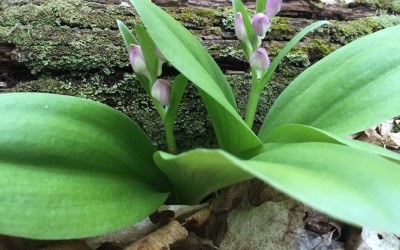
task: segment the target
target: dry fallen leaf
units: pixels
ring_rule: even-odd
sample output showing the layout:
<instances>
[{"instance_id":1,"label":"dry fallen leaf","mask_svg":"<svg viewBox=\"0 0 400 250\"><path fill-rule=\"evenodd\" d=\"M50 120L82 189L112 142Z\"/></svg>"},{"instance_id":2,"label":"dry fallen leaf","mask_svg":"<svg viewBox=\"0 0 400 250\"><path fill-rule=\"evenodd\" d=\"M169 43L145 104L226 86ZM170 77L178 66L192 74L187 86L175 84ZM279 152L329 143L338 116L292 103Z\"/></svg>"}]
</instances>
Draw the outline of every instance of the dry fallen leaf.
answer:
<instances>
[{"instance_id":1,"label":"dry fallen leaf","mask_svg":"<svg viewBox=\"0 0 400 250\"><path fill-rule=\"evenodd\" d=\"M170 223L164 226L152 233L137 241L125 248L125 250L169 250L171 245L178 241L186 239L188 236L188 232L180 223L173 219Z\"/></svg>"},{"instance_id":2,"label":"dry fallen leaf","mask_svg":"<svg viewBox=\"0 0 400 250\"><path fill-rule=\"evenodd\" d=\"M92 249L96 249L101 245L105 243L114 243L125 246L144 237L148 234L154 231L160 227L160 225L154 223L148 218L147 218L127 228L114 233L110 233L105 235L100 236L91 238L87 238L85 241ZM173 214L175 218L188 214L190 215L204 208L208 205L207 203L193 206L181 205L162 205L158 211L164 215L167 214ZM169 218L158 218L156 219L162 223L163 219L168 219ZM162 213L166 211L172 213Z\"/></svg>"},{"instance_id":3,"label":"dry fallen leaf","mask_svg":"<svg viewBox=\"0 0 400 250\"><path fill-rule=\"evenodd\" d=\"M203 225L208 221L211 212L210 209L205 209L201 210L196 213L185 219L184 223L182 225L185 227L192 226L190 227L198 228Z\"/></svg>"},{"instance_id":4,"label":"dry fallen leaf","mask_svg":"<svg viewBox=\"0 0 400 250\"><path fill-rule=\"evenodd\" d=\"M364 131L364 135L360 136L358 139L366 142L374 144L380 146L396 149L400 149L400 133L398 130L398 125L400 121L395 119L390 119L376 126L374 126Z\"/></svg>"},{"instance_id":5,"label":"dry fallen leaf","mask_svg":"<svg viewBox=\"0 0 400 250\"><path fill-rule=\"evenodd\" d=\"M361 233L361 240L358 245L356 249L357 250L367 250L371 249L376 250L383 250L400 249L400 239L393 234L390 234L380 233L368 228L363 228L362 232Z\"/></svg>"}]
</instances>

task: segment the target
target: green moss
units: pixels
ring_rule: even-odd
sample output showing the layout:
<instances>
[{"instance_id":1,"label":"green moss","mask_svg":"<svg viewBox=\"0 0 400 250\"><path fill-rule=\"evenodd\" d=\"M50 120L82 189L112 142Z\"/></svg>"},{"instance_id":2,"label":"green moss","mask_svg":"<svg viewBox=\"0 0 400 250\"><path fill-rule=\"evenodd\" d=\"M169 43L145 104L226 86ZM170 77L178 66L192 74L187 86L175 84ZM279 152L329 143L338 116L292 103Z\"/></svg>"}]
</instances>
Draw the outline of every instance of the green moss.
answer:
<instances>
[{"instance_id":1,"label":"green moss","mask_svg":"<svg viewBox=\"0 0 400 250\"><path fill-rule=\"evenodd\" d=\"M379 12L383 14L391 13L395 14L399 14L400 10L399 8L400 2L399 0L358 0L354 2L356 3L355 4L361 5L365 5L374 7L374 8L378 9Z\"/></svg>"},{"instance_id":2,"label":"green moss","mask_svg":"<svg viewBox=\"0 0 400 250\"><path fill-rule=\"evenodd\" d=\"M23 25L40 26L44 25L59 26L65 26L83 28L100 28L102 29L115 27L115 20L120 19L125 19L128 17L136 17L133 8L123 8L111 5L106 5L79 0L40 0L39 5L31 1L26 1L15 5L11 5L6 8L4 12L0 14L1 25L6 26L12 26L18 23ZM131 21L139 20L136 18L132 18Z\"/></svg>"},{"instance_id":3,"label":"green moss","mask_svg":"<svg viewBox=\"0 0 400 250\"><path fill-rule=\"evenodd\" d=\"M213 9L199 8L183 8L176 10L177 9L166 8L166 11L175 19L180 22L184 24L184 26L190 29L193 29L207 27L203 30L207 32L209 28L217 24L218 24L219 20L216 15L217 11Z\"/></svg>"},{"instance_id":4,"label":"green moss","mask_svg":"<svg viewBox=\"0 0 400 250\"><path fill-rule=\"evenodd\" d=\"M331 53L340 47L339 45L330 43L327 40L319 38L313 38L310 43L306 46L309 53L310 54L311 54L315 57L321 58Z\"/></svg>"},{"instance_id":5,"label":"green moss","mask_svg":"<svg viewBox=\"0 0 400 250\"><path fill-rule=\"evenodd\" d=\"M292 37L297 33L297 29L291 23L292 19L291 18L283 17L273 17L271 21L271 30L268 36L272 39L276 38L277 37L288 36Z\"/></svg>"},{"instance_id":6,"label":"green moss","mask_svg":"<svg viewBox=\"0 0 400 250\"><path fill-rule=\"evenodd\" d=\"M400 24L400 16L395 16L381 15L383 16L369 17L363 18L356 20L348 22L344 22L332 21L332 25L330 29L330 42L342 44L346 44L360 37L385 28L396 25Z\"/></svg>"},{"instance_id":7,"label":"green moss","mask_svg":"<svg viewBox=\"0 0 400 250\"><path fill-rule=\"evenodd\" d=\"M400 1L394 1L392 5L392 9L394 13L399 14L400 14Z\"/></svg>"},{"instance_id":8,"label":"green moss","mask_svg":"<svg viewBox=\"0 0 400 250\"><path fill-rule=\"evenodd\" d=\"M227 9L222 9L217 12L216 15L218 17L221 19L221 27L226 30L230 30L232 31L234 30L235 16L231 8L225 8Z\"/></svg>"},{"instance_id":9,"label":"green moss","mask_svg":"<svg viewBox=\"0 0 400 250\"><path fill-rule=\"evenodd\" d=\"M115 19L131 19L127 22L127 26L135 20L132 8L124 8L108 5L100 5L107 9L103 11L96 9L96 3L84 2L80 0L55 1L49 0L42 0L39 5L28 3L20 5L10 6L0 14L0 41L5 41L16 45L18 52L17 60L31 69L33 73L53 71L71 72L96 70L100 69L106 74L110 74L115 68L128 67L128 62L121 38L117 30Z\"/></svg>"}]
</instances>

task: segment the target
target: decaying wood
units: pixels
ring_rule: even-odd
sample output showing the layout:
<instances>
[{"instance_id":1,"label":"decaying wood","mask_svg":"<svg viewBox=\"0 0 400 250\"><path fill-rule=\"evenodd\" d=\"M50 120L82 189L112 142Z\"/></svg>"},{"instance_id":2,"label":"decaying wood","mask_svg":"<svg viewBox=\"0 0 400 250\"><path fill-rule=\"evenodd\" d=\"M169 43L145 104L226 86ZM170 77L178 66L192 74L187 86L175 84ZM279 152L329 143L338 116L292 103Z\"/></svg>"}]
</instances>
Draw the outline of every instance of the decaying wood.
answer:
<instances>
[{"instance_id":1,"label":"decaying wood","mask_svg":"<svg viewBox=\"0 0 400 250\"><path fill-rule=\"evenodd\" d=\"M315 2L310 0L304 0L296 1L293 0L284 2L282 10L279 15L284 17L288 17L311 20L322 19L349 20L361 17L374 15L376 10L371 7L363 6L353 6L352 8L337 6L325 5L319 2ZM2 37L0 33L0 82L20 81L29 78L34 78L29 71L30 66L22 63L19 57L19 50L15 44L7 40L8 36L15 32L20 24L16 23L15 26L7 30ZM156 0L155 3L165 7L181 7L169 10L175 12L179 15L183 8L192 8L196 7L211 8L222 7L227 9L230 5L229 1L223 0L206 1L200 0L196 1L192 0ZM188 24L187 22L186 27L195 29L206 46L218 44L222 47L228 47L235 39L231 33L222 32L222 37L213 35L206 31L211 27L198 24ZM87 2L97 3L94 7L99 15L107 16L108 9L101 6L115 5L123 8L130 5L126 1L122 0L87 0ZM29 3L35 3L35 6L47 2L43 0L37 0L33 1L27 0L13 1L9 0L5 0L4 9L9 7L16 8ZM237 63L230 61L226 57L227 61L218 61L224 66ZM244 1L250 8L254 8L254 1ZM35 27L30 24L23 24L28 26L33 35L35 32ZM57 35L42 38L46 40L57 40ZM80 24L70 24L71 32L74 32L75 26ZM214 23L212 28L220 28L221 23ZM69 23L64 23L62 19L60 25L67 26ZM301 21L294 21L292 24L305 23ZM54 27L56 33L57 31L57 24L55 22ZM37 46L37 42L32 41L32 45ZM66 69L52 69L56 71L62 71ZM115 29L115 27L107 27L110 29ZM231 69L235 70L235 66Z\"/></svg>"}]
</instances>

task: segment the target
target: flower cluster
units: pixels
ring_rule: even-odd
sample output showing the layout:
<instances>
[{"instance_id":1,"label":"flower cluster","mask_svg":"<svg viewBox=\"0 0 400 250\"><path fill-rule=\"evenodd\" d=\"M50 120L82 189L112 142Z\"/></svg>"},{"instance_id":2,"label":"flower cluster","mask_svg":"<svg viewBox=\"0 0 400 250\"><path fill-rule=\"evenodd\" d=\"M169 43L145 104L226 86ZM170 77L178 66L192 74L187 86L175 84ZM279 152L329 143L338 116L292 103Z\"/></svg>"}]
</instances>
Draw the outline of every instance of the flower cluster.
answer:
<instances>
[{"instance_id":1,"label":"flower cluster","mask_svg":"<svg viewBox=\"0 0 400 250\"><path fill-rule=\"evenodd\" d=\"M135 44L131 44L129 54L130 63L132 67L134 72L137 74L146 76L150 82L152 78L147 66L141 47ZM164 79L158 79L152 84L151 93L152 97L159 101L162 106L168 106L171 102L171 83ZM162 71L162 66L166 59L159 50L160 49L156 48L155 53L158 59L158 68L157 77L161 75Z\"/></svg>"},{"instance_id":2,"label":"flower cluster","mask_svg":"<svg viewBox=\"0 0 400 250\"><path fill-rule=\"evenodd\" d=\"M252 30L258 38L258 47L253 49L250 45L251 53L249 60L250 65L252 68L262 72L266 70L270 66L270 61L267 50L259 47L263 38L265 38L266 33L270 28L271 24L270 19L278 13L281 9L282 4L282 0L267 0L265 13L259 13L255 14L251 21ZM246 29L244 22L242 12L237 12L235 20L235 33L239 40L245 42L246 44L250 44L249 38Z\"/></svg>"}]
</instances>

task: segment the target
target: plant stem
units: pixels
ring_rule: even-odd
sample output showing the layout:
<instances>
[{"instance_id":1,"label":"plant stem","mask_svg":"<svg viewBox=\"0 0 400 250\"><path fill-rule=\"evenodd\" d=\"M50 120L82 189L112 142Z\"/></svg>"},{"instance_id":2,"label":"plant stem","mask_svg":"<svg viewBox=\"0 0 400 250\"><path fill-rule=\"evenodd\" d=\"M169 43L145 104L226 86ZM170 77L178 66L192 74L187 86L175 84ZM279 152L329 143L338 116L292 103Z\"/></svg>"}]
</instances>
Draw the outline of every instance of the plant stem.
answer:
<instances>
[{"instance_id":1,"label":"plant stem","mask_svg":"<svg viewBox=\"0 0 400 250\"><path fill-rule=\"evenodd\" d=\"M168 152L172 154L176 154L177 152L176 144L174 135L173 130L173 124L164 124L165 132L166 136L167 148Z\"/></svg>"},{"instance_id":2,"label":"plant stem","mask_svg":"<svg viewBox=\"0 0 400 250\"><path fill-rule=\"evenodd\" d=\"M163 123L165 122L165 119L166 113L164 108L157 99L153 98L152 99L153 103Z\"/></svg>"},{"instance_id":3,"label":"plant stem","mask_svg":"<svg viewBox=\"0 0 400 250\"><path fill-rule=\"evenodd\" d=\"M157 99L153 98L152 97L153 103L164 125L164 127L168 152L172 154L176 154L177 150L176 147L175 138L173 132L173 124L167 124L165 119L166 115L166 111L164 108Z\"/></svg>"},{"instance_id":4,"label":"plant stem","mask_svg":"<svg viewBox=\"0 0 400 250\"><path fill-rule=\"evenodd\" d=\"M252 70L252 84L247 106L246 110L245 121L251 130L252 129L258 104L259 99L261 92L259 88L259 81L257 78L257 71L253 69Z\"/></svg>"}]
</instances>

